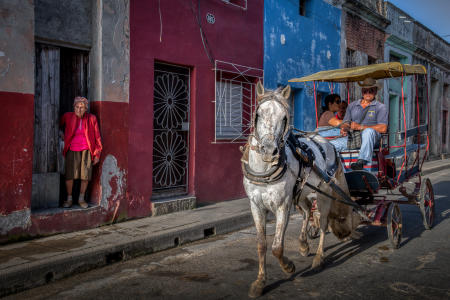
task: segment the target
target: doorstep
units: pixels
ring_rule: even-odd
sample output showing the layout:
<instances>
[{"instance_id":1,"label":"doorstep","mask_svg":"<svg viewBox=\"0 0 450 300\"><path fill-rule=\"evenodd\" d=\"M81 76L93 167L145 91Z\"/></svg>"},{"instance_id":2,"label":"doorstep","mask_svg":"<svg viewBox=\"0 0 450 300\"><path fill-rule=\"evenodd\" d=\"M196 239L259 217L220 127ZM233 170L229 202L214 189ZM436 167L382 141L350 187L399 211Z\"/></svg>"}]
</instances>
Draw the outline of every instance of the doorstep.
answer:
<instances>
[{"instance_id":1,"label":"doorstep","mask_svg":"<svg viewBox=\"0 0 450 300\"><path fill-rule=\"evenodd\" d=\"M152 216L158 216L187 210L191 210L196 208L196 196L177 196L179 197L168 198L162 199L152 200L151 205L152 212Z\"/></svg>"}]
</instances>

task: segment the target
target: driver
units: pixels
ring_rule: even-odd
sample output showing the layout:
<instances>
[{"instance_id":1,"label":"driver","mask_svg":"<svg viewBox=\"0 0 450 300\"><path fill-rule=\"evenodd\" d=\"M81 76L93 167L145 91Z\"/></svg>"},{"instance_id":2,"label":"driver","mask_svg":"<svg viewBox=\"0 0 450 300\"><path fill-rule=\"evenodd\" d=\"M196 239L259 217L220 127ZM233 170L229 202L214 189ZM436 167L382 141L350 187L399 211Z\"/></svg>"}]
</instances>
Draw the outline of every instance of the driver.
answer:
<instances>
[{"instance_id":1,"label":"driver","mask_svg":"<svg viewBox=\"0 0 450 300\"><path fill-rule=\"evenodd\" d=\"M373 151L374 147L378 144L381 138L381 133L386 133L388 124L388 112L384 104L375 99L378 88L377 82L372 78L367 78L362 82L357 83L362 89L362 99L353 102L349 104L341 127L341 135L344 137L329 141L335 146L337 151L344 151L347 147L347 133L350 129L362 131L361 136L361 146L357 162L352 163L350 167L354 170L362 170L367 163L372 160ZM369 106L367 112L363 118L364 109ZM356 123L362 119L361 124Z\"/></svg>"}]
</instances>

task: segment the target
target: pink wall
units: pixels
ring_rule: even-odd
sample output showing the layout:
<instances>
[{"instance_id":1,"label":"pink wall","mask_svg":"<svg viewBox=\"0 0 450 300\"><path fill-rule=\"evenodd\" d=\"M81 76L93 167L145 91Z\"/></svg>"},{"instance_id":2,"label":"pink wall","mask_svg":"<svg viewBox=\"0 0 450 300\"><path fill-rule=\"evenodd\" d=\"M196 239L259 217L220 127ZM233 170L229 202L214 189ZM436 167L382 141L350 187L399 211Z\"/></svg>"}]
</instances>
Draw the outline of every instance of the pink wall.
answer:
<instances>
[{"instance_id":1,"label":"pink wall","mask_svg":"<svg viewBox=\"0 0 450 300\"><path fill-rule=\"evenodd\" d=\"M131 1L130 6L130 106L129 163L128 192L130 198L150 200L152 190L153 102L153 70L155 60L191 67L191 93L190 156L189 193L196 196L199 202L213 202L234 199L244 196L240 160L239 144L212 144L214 137L214 115L215 81L213 67L204 51L198 26L196 22L197 6L191 7L191 1L161 1L162 33L160 42L160 16L158 12L158 0L150 1ZM200 1L202 26L212 53L215 59L262 69L263 65L263 0L248 1L248 7L246 11L226 4L219 0ZM206 23L206 13L212 13L215 17L215 24Z\"/></svg>"}]
</instances>

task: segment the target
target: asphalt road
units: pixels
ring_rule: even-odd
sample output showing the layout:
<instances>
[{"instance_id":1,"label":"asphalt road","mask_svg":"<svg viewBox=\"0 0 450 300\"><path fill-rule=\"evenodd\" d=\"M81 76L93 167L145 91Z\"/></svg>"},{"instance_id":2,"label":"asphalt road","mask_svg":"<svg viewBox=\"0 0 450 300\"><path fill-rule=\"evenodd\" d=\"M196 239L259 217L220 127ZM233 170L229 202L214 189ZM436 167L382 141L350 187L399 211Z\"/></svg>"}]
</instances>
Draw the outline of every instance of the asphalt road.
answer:
<instances>
[{"instance_id":1,"label":"asphalt road","mask_svg":"<svg viewBox=\"0 0 450 300\"><path fill-rule=\"evenodd\" d=\"M361 227L357 230L363 234L360 239L341 243L331 234L327 234L325 246L326 264L320 272L311 272L310 267L314 256L302 257L298 252L298 237L301 219L297 214L291 217L285 244L285 254L296 264L296 271L290 278L284 274L269 249L267 257L268 281L262 299L399 299L450 299L450 169L429 175L433 184L436 198L436 220L433 230L424 230L418 206L401 205L403 220L403 239L399 249L392 250L384 227ZM249 228L241 231L123 262L81 274L11 296L5 299L202 299L246 299L249 286L257 274L256 238L254 228ZM269 246L273 238L274 224L268 224ZM318 239L311 241L310 249L315 251Z\"/></svg>"}]
</instances>

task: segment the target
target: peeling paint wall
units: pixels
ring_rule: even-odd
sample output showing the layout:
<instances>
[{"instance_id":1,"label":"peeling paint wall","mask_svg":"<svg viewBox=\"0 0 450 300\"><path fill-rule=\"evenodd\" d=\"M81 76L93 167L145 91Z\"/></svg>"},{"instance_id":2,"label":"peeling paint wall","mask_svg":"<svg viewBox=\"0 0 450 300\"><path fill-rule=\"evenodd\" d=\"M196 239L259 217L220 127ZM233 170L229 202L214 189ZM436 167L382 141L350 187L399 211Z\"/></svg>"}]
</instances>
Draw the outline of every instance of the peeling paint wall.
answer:
<instances>
[{"instance_id":1,"label":"peeling paint wall","mask_svg":"<svg viewBox=\"0 0 450 300\"><path fill-rule=\"evenodd\" d=\"M128 102L129 98L129 48L130 44L129 37L129 0L103 0L103 23L102 27L107 30L102 30L102 49L103 91L102 99L107 101Z\"/></svg>"},{"instance_id":2,"label":"peeling paint wall","mask_svg":"<svg viewBox=\"0 0 450 300\"><path fill-rule=\"evenodd\" d=\"M91 72L90 85L90 95L92 102L91 110L95 113L98 119L104 147L101 159L102 168L99 172L100 180L95 182L96 185L91 195L96 199L94 201L106 209L110 209L111 201L115 202L114 206L117 210L119 206L127 207L126 187L128 164L128 117L130 58L129 50L130 46L129 27L129 0L93 0L93 41L90 53L90 68ZM111 175L113 165L117 170L122 170L119 177ZM104 180L112 176L111 182Z\"/></svg>"},{"instance_id":3,"label":"peeling paint wall","mask_svg":"<svg viewBox=\"0 0 450 300\"><path fill-rule=\"evenodd\" d=\"M130 69L129 64L130 60L129 55L130 42L129 33L129 0L98 0L94 2L93 15L93 46L90 53L91 69L90 95L92 100L97 101L129 102L129 77Z\"/></svg>"},{"instance_id":4,"label":"peeling paint wall","mask_svg":"<svg viewBox=\"0 0 450 300\"><path fill-rule=\"evenodd\" d=\"M289 79L308 75L319 71L339 68L340 62L340 51L341 41L340 37L341 23L341 10L323 0L315 0L307 1L306 16L299 15L299 1L289 1L265 0L264 7L264 80L265 87L273 89L280 85L286 85ZM311 83L307 84L292 83L295 104L294 127L311 131L316 125L314 105L313 88ZM316 87L318 92L330 93L330 86L324 82ZM338 87L334 86L334 92L338 92Z\"/></svg>"},{"instance_id":5,"label":"peeling paint wall","mask_svg":"<svg viewBox=\"0 0 450 300\"><path fill-rule=\"evenodd\" d=\"M118 215L127 216L127 198L128 138L129 22L129 0L79 0L73 1L41 0L0 1L0 99L3 111L8 117L0 119L0 127L10 129L0 134L0 241L7 240L10 234L26 235L47 234L85 229L117 219ZM91 190L90 201L99 206L91 210L74 212L69 210L57 209L38 213L30 212L34 121L34 65L35 21L37 41L64 47L71 47L90 50L90 64L89 97L91 101L90 109L98 118L104 146L100 163L93 170L93 178L89 185ZM149 211L148 201L144 201L134 208L148 215ZM36 20L34 4L38 5Z\"/></svg>"},{"instance_id":6,"label":"peeling paint wall","mask_svg":"<svg viewBox=\"0 0 450 300\"><path fill-rule=\"evenodd\" d=\"M23 210L15 211L7 215L2 215L0 212L0 236L5 235L9 232L14 229L20 229L25 230L31 226L31 218L30 209L25 209Z\"/></svg>"},{"instance_id":7,"label":"peeling paint wall","mask_svg":"<svg viewBox=\"0 0 450 300\"><path fill-rule=\"evenodd\" d=\"M386 27L387 38L384 49L384 61L389 62L393 56L401 59L401 63L412 64L412 54L415 48L413 44L413 30L414 22L403 22L407 19L410 21L412 18L392 4L386 2L386 16L391 23ZM389 131L392 133L403 130L404 126L402 119L399 115L402 115L400 106L401 102L401 84L400 79L390 79L385 81L384 96L384 102L389 108ZM413 114L415 110L414 105L415 86L413 88L413 77L409 76L404 78L404 92L407 128L415 127ZM390 144L394 145L395 141L394 136L391 136ZM399 18L401 15L406 18Z\"/></svg>"},{"instance_id":8,"label":"peeling paint wall","mask_svg":"<svg viewBox=\"0 0 450 300\"><path fill-rule=\"evenodd\" d=\"M131 68L129 126L129 154L128 183L129 211L133 211L132 216L140 216L144 213L143 204L150 203L152 194L153 158L153 121L154 69L155 61L187 67L191 69L190 100L188 194L196 196L197 202L209 203L241 198L245 195L242 184L242 172L239 165L240 153L237 144L229 143L213 143L215 134L215 107L213 101L215 97L215 79L214 66L207 57L196 18L199 14L209 48L215 59L260 69L263 69L263 0L255 0L247 1L248 9L244 10L238 7L228 5L222 1L200 1L200 15L197 1L166 0L164 1L151 0L147 1L130 1ZM214 15L215 23L207 23L206 13Z\"/></svg>"},{"instance_id":9,"label":"peeling paint wall","mask_svg":"<svg viewBox=\"0 0 450 300\"><path fill-rule=\"evenodd\" d=\"M0 91L25 93L34 94L34 69L33 65L34 49L34 10L33 5L30 1L24 0L16 1L0 1Z\"/></svg>"},{"instance_id":10,"label":"peeling paint wall","mask_svg":"<svg viewBox=\"0 0 450 300\"><path fill-rule=\"evenodd\" d=\"M34 103L34 66L33 62L34 52L34 10L32 1L19 0L21 1L0 1L0 101L4 117L0 118L0 128L6 129L0 133L0 219L0 226L2 233L8 228L20 227L26 222L24 215L18 212L28 210L30 206L32 175L33 132L34 113L33 109Z\"/></svg>"},{"instance_id":11,"label":"peeling paint wall","mask_svg":"<svg viewBox=\"0 0 450 300\"><path fill-rule=\"evenodd\" d=\"M102 164L101 179L102 198L101 199L100 206L107 210L112 206L113 207L118 206L117 202L120 196L125 192L126 188L125 176L125 172L118 167L116 158L112 155L107 155Z\"/></svg>"},{"instance_id":12,"label":"peeling paint wall","mask_svg":"<svg viewBox=\"0 0 450 300\"><path fill-rule=\"evenodd\" d=\"M442 141L442 113L444 105L444 85L450 83L450 45L436 34L418 22L414 22L413 35L413 43L416 47L413 56L413 63L418 63L422 64L427 68L428 76L428 91L430 102L430 119L429 123L431 135L430 136L430 157L434 158L438 158L447 151L443 148Z\"/></svg>"},{"instance_id":13,"label":"peeling paint wall","mask_svg":"<svg viewBox=\"0 0 450 300\"><path fill-rule=\"evenodd\" d=\"M81 46L90 47L92 40L91 24L92 16L92 9L91 0L34 0L35 10L35 32L36 38L54 43L61 42L68 42L75 46Z\"/></svg>"},{"instance_id":14,"label":"peeling paint wall","mask_svg":"<svg viewBox=\"0 0 450 300\"><path fill-rule=\"evenodd\" d=\"M386 18L391 22L386 29L386 33L389 35L393 35L398 38L408 43L413 43L413 34L414 22L405 22L405 20L410 21L414 19L400 9L388 2L387 1L386 14ZM404 17L406 18L400 18L400 16Z\"/></svg>"}]
</instances>

